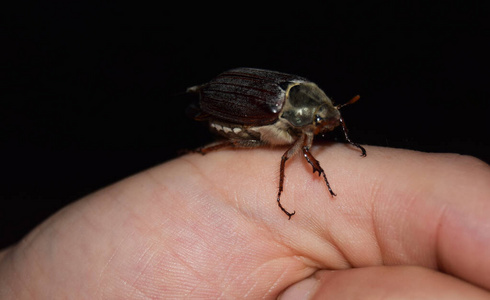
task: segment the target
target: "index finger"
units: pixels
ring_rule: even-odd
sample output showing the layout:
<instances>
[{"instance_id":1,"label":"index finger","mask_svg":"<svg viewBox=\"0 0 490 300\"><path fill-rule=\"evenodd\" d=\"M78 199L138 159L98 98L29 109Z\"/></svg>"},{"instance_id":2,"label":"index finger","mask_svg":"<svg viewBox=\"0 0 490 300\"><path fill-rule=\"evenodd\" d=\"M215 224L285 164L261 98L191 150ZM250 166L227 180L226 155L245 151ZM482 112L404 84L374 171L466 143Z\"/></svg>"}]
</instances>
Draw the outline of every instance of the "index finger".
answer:
<instances>
[{"instance_id":1,"label":"index finger","mask_svg":"<svg viewBox=\"0 0 490 300\"><path fill-rule=\"evenodd\" d=\"M490 184L490 170L488 165L474 158L457 155L424 153L398 149L367 147L368 157L361 159L350 149L344 145L333 145L326 147L314 147L312 151L325 170L332 186L338 196L334 199L330 198L322 180L312 174L309 166L300 159L288 161L284 195L282 199L284 206L297 212L289 222L279 209L271 215L273 196L277 187L277 167L282 150L249 150L224 151L204 157L196 156L190 158L208 177L219 185L226 181L230 185L222 188L230 193L229 198L233 199L240 195L242 201L252 207L268 228L278 228L281 241L296 251L298 255L309 258L311 266L321 269L336 269L380 265L417 265L442 270L483 287L490 288L490 261L487 251L490 247ZM207 170L222 170L218 173L207 174ZM268 207L261 211L257 206ZM240 176L230 175L239 171Z\"/></svg>"}]
</instances>

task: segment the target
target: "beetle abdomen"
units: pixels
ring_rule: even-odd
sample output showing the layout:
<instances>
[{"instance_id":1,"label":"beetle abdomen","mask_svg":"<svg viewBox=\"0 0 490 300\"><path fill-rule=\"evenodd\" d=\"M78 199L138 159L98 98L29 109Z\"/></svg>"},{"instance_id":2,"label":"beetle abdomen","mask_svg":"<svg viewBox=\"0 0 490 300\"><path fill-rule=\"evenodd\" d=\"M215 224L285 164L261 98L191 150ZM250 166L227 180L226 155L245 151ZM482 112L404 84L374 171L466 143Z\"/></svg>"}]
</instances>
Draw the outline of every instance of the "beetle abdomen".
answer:
<instances>
[{"instance_id":1,"label":"beetle abdomen","mask_svg":"<svg viewBox=\"0 0 490 300\"><path fill-rule=\"evenodd\" d=\"M286 92L284 89L288 82L303 82L308 80L298 76L272 71L249 68L237 68L222 73L205 85L198 88L200 95L200 107L204 113L208 114L213 118L237 124L250 125L265 125L274 123L278 119L278 115L281 111L285 102Z\"/></svg>"}]
</instances>

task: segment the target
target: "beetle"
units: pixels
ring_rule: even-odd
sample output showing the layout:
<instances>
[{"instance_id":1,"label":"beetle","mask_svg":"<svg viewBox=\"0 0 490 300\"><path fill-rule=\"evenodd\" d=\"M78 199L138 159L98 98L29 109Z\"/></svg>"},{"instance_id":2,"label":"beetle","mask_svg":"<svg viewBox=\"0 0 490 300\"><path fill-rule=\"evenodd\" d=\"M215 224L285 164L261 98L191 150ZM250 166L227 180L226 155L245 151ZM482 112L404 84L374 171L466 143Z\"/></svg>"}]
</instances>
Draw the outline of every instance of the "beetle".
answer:
<instances>
[{"instance_id":1,"label":"beetle","mask_svg":"<svg viewBox=\"0 0 490 300\"><path fill-rule=\"evenodd\" d=\"M251 148L267 145L289 145L288 149L282 156L280 164L280 174L277 201L279 207L290 219L296 212L291 213L282 206L280 199L283 191L285 172L285 163L292 156L301 151L307 162L313 167L313 173L318 172L318 176L322 175L330 194L336 196L329 183L327 177L318 160L311 154L310 150L315 135L331 131L340 124L347 142L361 150L361 156L366 156L366 150L360 145L350 140L347 133L347 129L339 110L343 106L356 102L360 97L357 95L345 104L334 106L331 99L314 83L303 77L274 71L252 68L236 68L222 73L207 83L188 88L186 92L199 93L199 104L191 109L196 120L208 121L210 130L225 138L225 140L194 150L199 153L204 154L226 147Z\"/></svg>"}]
</instances>

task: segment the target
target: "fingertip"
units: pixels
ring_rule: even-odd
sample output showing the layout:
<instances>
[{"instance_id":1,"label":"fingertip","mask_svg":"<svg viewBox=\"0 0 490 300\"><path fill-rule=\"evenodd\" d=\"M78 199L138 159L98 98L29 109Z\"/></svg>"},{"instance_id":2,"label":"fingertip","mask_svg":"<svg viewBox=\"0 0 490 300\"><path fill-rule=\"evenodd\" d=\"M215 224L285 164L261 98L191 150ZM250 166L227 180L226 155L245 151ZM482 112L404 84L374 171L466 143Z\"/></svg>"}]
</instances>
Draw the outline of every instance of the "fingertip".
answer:
<instances>
[{"instance_id":1,"label":"fingertip","mask_svg":"<svg viewBox=\"0 0 490 300\"><path fill-rule=\"evenodd\" d=\"M300 299L310 299L316 292L318 284L318 281L315 276L312 276L292 285L285 290L278 298L282 300L295 299L293 300Z\"/></svg>"}]
</instances>

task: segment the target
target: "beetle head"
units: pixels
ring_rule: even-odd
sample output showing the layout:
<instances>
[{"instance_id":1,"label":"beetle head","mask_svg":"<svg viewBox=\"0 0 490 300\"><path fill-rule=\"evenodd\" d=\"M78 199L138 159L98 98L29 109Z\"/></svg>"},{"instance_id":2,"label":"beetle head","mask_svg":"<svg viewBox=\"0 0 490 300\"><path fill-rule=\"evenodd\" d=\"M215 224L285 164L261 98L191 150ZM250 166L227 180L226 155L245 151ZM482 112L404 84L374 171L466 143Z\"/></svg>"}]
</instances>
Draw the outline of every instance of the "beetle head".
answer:
<instances>
[{"instance_id":1,"label":"beetle head","mask_svg":"<svg viewBox=\"0 0 490 300\"><path fill-rule=\"evenodd\" d=\"M286 119L293 127L314 132L315 134L326 131L329 131L339 125L340 115L339 110L333 105L331 100L326 95L316 84L309 82L304 82L300 83L292 84L287 91L287 99L283 111L282 118Z\"/></svg>"}]
</instances>

